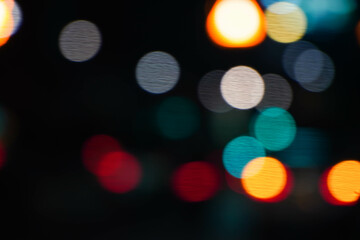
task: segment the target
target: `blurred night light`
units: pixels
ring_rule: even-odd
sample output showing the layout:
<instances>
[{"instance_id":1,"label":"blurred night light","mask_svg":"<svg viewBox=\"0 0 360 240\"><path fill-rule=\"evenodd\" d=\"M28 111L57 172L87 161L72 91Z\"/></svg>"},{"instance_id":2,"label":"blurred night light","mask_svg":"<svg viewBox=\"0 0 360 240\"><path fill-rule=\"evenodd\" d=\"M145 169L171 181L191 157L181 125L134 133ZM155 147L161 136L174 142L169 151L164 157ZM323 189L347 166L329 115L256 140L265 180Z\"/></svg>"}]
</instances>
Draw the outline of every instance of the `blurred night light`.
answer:
<instances>
[{"instance_id":1,"label":"blurred night light","mask_svg":"<svg viewBox=\"0 0 360 240\"><path fill-rule=\"evenodd\" d=\"M300 6L306 14L308 22L308 28L307 32L313 36L318 36L318 37L327 39L328 34L336 34L341 32L345 30L351 21L354 13L356 12L357 4L356 0L301 0Z\"/></svg>"},{"instance_id":2,"label":"blurred night light","mask_svg":"<svg viewBox=\"0 0 360 240\"><path fill-rule=\"evenodd\" d=\"M289 43L297 41L301 39L304 35L306 33L307 23L306 17L303 11L297 5L287 2L276 2L267 8L265 13L267 25L267 32L270 38L277 42L284 43Z\"/></svg>"},{"instance_id":3,"label":"blurred night light","mask_svg":"<svg viewBox=\"0 0 360 240\"><path fill-rule=\"evenodd\" d=\"M0 46L6 44L12 34L14 30L14 18L13 14L14 2L13 0L2 0L4 1L0 1Z\"/></svg>"},{"instance_id":4,"label":"blurred night light","mask_svg":"<svg viewBox=\"0 0 360 240\"><path fill-rule=\"evenodd\" d=\"M269 202L278 202L286 198L290 192L292 185L292 177L288 169L278 160L274 158L268 157L259 157L249 162L244 168L242 174L241 182L245 191L250 197L260 201Z\"/></svg>"},{"instance_id":5,"label":"blurred night light","mask_svg":"<svg viewBox=\"0 0 360 240\"><path fill-rule=\"evenodd\" d=\"M87 170L96 175L99 174L99 164L103 156L111 152L118 151L122 150L120 145L116 139L110 136L101 134L103 135L95 135L85 141L82 148L82 157L83 163Z\"/></svg>"},{"instance_id":6,"label":"blurred night light","mask_svg":"<svg viewBox=\"0 0 360 240\"><path fill-rule=\"evenodd\" d=\"M284 69L288 76L294 80L296 79L294 70L295 68L295 63L298 58L301 54L307 50L313 49L317 49L317 47L311 43L306 41L299 41L288 45L285 50L282 57L282 65Z\"/></svg>"},{"instance_id":7,"label":"blurred night light","mask_svg":"<svg viewBox=\"0 0 360 240\"><path fill-rule=\"evenodd\" d=\"M299 82L300 83L307 83L312 82L316 80L320 77L323 67L324 63L323 54L322 52L316 49L310 49L301 53L297 58L294 65L295 80Z\"/></svg>"},{"instance_id":8,"label":"blurred night light","mask_svg":"<svg viewBox=\"0 0 360 240\"><path fill-rule=\"evenodd\" d=\"M93 58L97 54L100 49L102 43L102 39L101 34L98 28L94 23L84 20L78 20L70 23L65 26L62 30L59 37L59 47L61 52L64 57L70 61L77 62L84 62L89 60Z\"/></svg>"},{"instance_id":9,"label":"blurred night light","mask_svg":"<svg viewBox=\"0 0 360 240\"><path fill-rule=\"evenodd\" d=\"M196 105L190 100L186 98L180 97L171 97L164 100L158 107L156 114L156 123L158 128L163 136L170 139L183 139L191 136L198 128L200 124L200 114L198 109Z\"/></svg>"},{"instance_id":10,"label":"blurred night light","mask_svg":"<svg viewBox=\"0 0 360 240\"><path fill-rule=\"evenodd\" d=\"M360 162L355 160L347 160L338 163L328 170L324 172L321 181L320 189L323 196L325 200L332 204L337 205L353 205L359 200L360 194Z\"/></svg>"},{"instance_id":11,"label":"blurred night light","mask_svg":"<svg viewBox=\"0 0 360 240\"><path fill-rule=\"evenodd\" d=\"M207 162L196 161L194 162L186 163L178 168L173 175L172 184L173 189L176 195L181 199L188 202L199 202L207 200L214 196L218 190L220 185L220 177L218 172L216 168L211 164Z\"/></svg>"},{"instance_id":12,"label":"blurred night light","mask_svg":"<svg viewBox=\"0 0 360 240\"><path fill-rule=\"evenodd\" d=\"M224 47L234 47L232 48L251 47L259 44L266 38L265 25L265 21L263 11L255 0L217 0L211 10L207 18L206 26L208 34L212 40L217 44Z\"/></svg>"},{"instance_id":13,"label":"blurred night light","mask_svg":"<svg viewBox=\"0 0 360 240\"><path fill-rule=\"evenodd\" d=\"M266 8L267 8L271 5L278 2L288 2L296 5L300 5L298 4L301 3L302 0L260 0L261 4Z\"/></svg>"},{"instance_id":14,"label":"blurred night light","mask_svg":"<svg viewBox=\"0 0 360 240\"><path fill-rule=\"evenodd\" d=\"M295 66L295 74L301 86L305 89L311 92L322 92L329 88L332 83L335 76L335 67L333 62L331 58L326 54L320 51L316 50L307 50L300 55L296 61ZM320 56L322 61L320 72L309 66L309 62L313 62L309 59L313 58L314 59L319 57ZM314 66L318 66L314 62ZM309 81L310 78L313 81Z\"/></svg>"},{"instance_id":15,"label":"blurred night light","mask_svg":"<svg viewBox=\"0 0 360 240\"><path fill-rule=\"evenodd\" d=\"M266 109L257 115L253 125L253 129L252 130L256 138L263 144L265 148L271 151L279 151L284 149L288 147L293 141L295 137L296 133L296 124L294 118L285 110L281 108L275 107Z\"/></svg>"},{"instance_id":16,"label":"blurred night light","mask_svg":"<svg viewBox=\"0 0 360 240\"><path fill-rule=\"evenodd\" d=\"M202 78L199 83L198 88L198 92L199 98L204 107L213 112L220 113L226 112L231 110L232 108L226 103L221 94L220 87L221 80L223 76L225 73L225 71L219 70L215 70L208 73L204 76Z\"/></svg>"},{"instance_id":17,"label":"blurred night light","mask_svg":"<svg viewBox=\"0 0 360 240\"><path fill-rule=\"evenodd\" d=\"M14 6L12 10L13 22L14 20L13 29L11 35L14 35L18 30L22 23L23 17L21 8L19 4L15 1L14 2Z\"/></svg>"},{"instance_id":18,"label":"blurred night light","mask_svg":"<svg viewBox=\"0 0 360 240\"><path fill-rule=\"evenodd\" d=\"M0 169L4 166L6 159L6 152L4 144L1 142L0 143Z\"/></svg>"},{"instance_id":19,"label":"blurred night light","mask_svg":"<svg viewBox=\"0 0 360 240\"><path fill-rule=\"evenodd\" d=\"M221 92L223 97L228 104L235 108L242 109L249 109L254 107L258 105L262 99L264 95L264 82L261 76L257 71L252 68L245 66L238 66L232 68L226 72L222 79L221 84Z\"/></svg>"},{"instance_id":20,"label":"blurred night light","mask_svg":"<svg viewBox=\"0 0 360 240\"><path fill-rule=\"evenodd\" d=\"M159 94L167 92L174 88L178 81L180 76L180 68L178 63L174 57L167 53L159 51L155 51L146 54L141 58L137 64L136 69L136 78L137 82L142 89L148 92L155 94Z\"/></svg>"},{"instance_id":21,"label":"blurred night light","mask_svg":"<svg viewBox=\"0 0 360 240\"><path fill-rule=\"evenodd\" d=\"M262 101L258 104L256 108L261 111L267 108L272 107L278 107L287 110L290 106L292 102L293 98L293 94L292 89L288 82L284 78L279 75L275 74L266 74L262 76L265 83L265 93Z\"/></svg>"},{"instance_id":22,"label":"blurred night light","mask_svg":"<svg viewBox=\"0 0 360 240\"><path fill-rule=\"evenodd\" d=\"M308 168L325 166L330 156L330 143L327 136L324 132L319 129L299 127L297 130L295 138L292 144L287 148L280 152L276 153L276 156L283 160L285 164L292 168Z\"/></svg>"},{"instance_id":23,"label":"blurred night light","mask_svg":"<svg viewBox=\"0 0 360 240\"><path fill-rule=\"evenodd\" d=\"M111 192L116 193L125 193L130 191L136 188L141 180L142 174L142 170L140 165L136 158L132 155L128 153L121 151L111 152L103 156L99 164L98 179L103 188Z\"/></svg>"},{"instance_id":24,"label":"blurred night light","mask_svg":"<svg viewBox=\"0 0 360 240\"><path fill-rule=\"evenodd\" d=\"M223 153L223 163L225 168L228 173L237 178L241 178L241 173L245 165L250 161L255 158L260 157L265 157L265 150L263 146L259 141L252 137L246 136L240 136L230 141L225 147Z\"/></svg>"}]
</instances>

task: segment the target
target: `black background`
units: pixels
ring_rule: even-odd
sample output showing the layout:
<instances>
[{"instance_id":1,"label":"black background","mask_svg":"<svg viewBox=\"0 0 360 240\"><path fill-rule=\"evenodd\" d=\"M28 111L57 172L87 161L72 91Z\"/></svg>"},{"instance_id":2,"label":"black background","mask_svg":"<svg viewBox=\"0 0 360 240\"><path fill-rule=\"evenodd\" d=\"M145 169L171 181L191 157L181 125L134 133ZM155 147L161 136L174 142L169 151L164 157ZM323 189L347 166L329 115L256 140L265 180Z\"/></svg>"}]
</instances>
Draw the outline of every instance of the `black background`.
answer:
<instances>
[{"instance_id":1,"label":"black background","mask_svg":"<svg viewBox=\"0 0 360 240\"><path fill-rule=\"evenodd\" d=\"M180 163L204 159L212 152L221 150L214 146L208 137L207 123L210 113L200 105L197 95L197 83L203 75L214 69L226 70L237 65L248 65L258 70L261 74L276 73L286 76L281 66L281 59L285 46L268 38L259 46L247 49L225 49L217 46L208 39L205 29L206 15L212 3L204 1L108 1L53 0L49 1L18 1L23 11L23 23L20 29L0 51L0 104L9 117L3 141L7 150L6 164L0 173L0 217L4 234L11 233L10 239L135 239L298 239L321 237L326 238L357 239L360 224L359 205L348 207L331 206L322 199L318 190L308 199L297 199L291 194L283 203L265 204L251 201L242 195L231 192L223 180L223 188L213 199L202 203L184 203L176 198L170 188L170 175ZM289 111L294 117L298 126L321 128L328 133L331 146L328 165L318 169L294 169L295 183L298 176L309 172L319 176L326 168L343 159L360 159L360 117L359 113L360 95L359 67L360 53L354 31L357 18L342 33L320 40L305 36L333 59L336 69L336 77L332 86L324 93L309 93L290 80L294 93L294 100ZM96 181L95 177L86 171L81 162L81 149L84 141L94 134L109 134L119 140L123 146L138 157L145 169L149 171L138 189L123 195L111 194L102 189ZM202 126L192 138L180 141L168 141L152 130L151 115L154 107L168 96L185 96L197 103L201 113ZM178 60L181 68L181 78L174 90L162 95L152 95L140 89L135 80L135 65L145 53L156 50L168 52ZM76 63L66 60L61 54L58 47L59 33L66 24L77 19L89 20L97 25L102 33L102 46L97 56L88 62ZM238 200L244 207L254 210L245 220L246 224L239 222L239 228L229 235L225 232L214 232L214 225L209 224L208 212L222 196ZM220 158L216 158L215 162L223 172ZM318 183L316 179L308 183L317 188ZM152 185L143 181L155 181ZM306 203L299 205L298 200Z\"/></svg>"}]
</instances>

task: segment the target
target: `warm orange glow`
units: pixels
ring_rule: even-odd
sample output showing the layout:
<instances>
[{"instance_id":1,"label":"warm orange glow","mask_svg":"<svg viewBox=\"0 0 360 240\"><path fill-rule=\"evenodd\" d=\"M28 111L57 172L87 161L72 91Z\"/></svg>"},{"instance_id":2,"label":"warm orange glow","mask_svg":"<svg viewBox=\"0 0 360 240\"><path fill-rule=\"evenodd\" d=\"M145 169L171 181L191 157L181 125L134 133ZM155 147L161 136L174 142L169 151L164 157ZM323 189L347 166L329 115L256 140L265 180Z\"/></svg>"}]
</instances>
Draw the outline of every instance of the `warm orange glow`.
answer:
<instances>
[{"instance_id":1,"label":"warm orange glow","mask_svg":"<svg viewBox=\"0 0 360 240\"><path fill-rule=\"evenodd\" d=\"M255 199L268 202L276 202L282 200L286 197L289 192L291 185L292 180L289 172L283 164L278 160L274 158L268 157L259 157L249 162L245 167L242 173L242 179L241 179L244 189L249 196Z\"/></svg>"},{"instance_id":2,"label":"warm orange glow","mask_svg":"<svg viewBox=\"0 0 360 240\"><path fill-rule=\"evenodd\" d=\"M352 204L358 201L360 194L360 162L353 160L346 160L348 161L343 161L337 164L330 169L325 176L326 178L326 185L329 196L325 199L330 201L328 202L338 205L345 205Z\"/></svg>"},{"instance_id":3,"label":"warm orange glow","mask_svg":"<svg viewBox=\"0 0 360 240\"><path fill-rule=\"evenodd\" d=\"M256 1L252 0L220 0L216 1L207 18L206 26L209 37L217 44L224 47L240 48L243 47L251 47L260 44L266 37L264 13Z\"/></svg>"},{"instance_id":4,"label":"warm orange glow","mask_svg":"<svg viewBox=\"0 0 360 240\"><path fill-rule=\"evenodd\" d=\"M14 26L14 22L12 12L12 10L14 6L14 1L12 0L0 0L0 46L4 45L9 39L13 31Z\"/></svg>"}]
</instances>

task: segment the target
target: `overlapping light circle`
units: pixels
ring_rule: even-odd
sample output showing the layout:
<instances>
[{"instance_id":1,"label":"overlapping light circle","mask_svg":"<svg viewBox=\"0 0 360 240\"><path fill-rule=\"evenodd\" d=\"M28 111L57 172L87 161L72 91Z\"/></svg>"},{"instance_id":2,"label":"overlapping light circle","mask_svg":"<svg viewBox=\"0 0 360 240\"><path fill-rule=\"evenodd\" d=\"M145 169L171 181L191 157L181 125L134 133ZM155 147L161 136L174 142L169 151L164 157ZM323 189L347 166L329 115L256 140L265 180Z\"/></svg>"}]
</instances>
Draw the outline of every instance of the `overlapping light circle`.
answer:
<instances>
[{"instance_id":1,"label":"overlapping light circle","mask_svg":"<svg viewBox=\"0 0 360 240\"><path fill-rule=\"evenodd\" d=\"M281 108L275 107L271 107L273 108L268 108L261 112L256 118L253 125L253 129L255 137L263 144L266 149L273 151L279 151L284 149L288 147L293 141L295 137L296 133L296 126L295 121L291 115L285 110Z\"/></svg>"},{"instance_id":2,"label":"overlapping light circle","mask_svg":"<svg viewBox=\"0 0 360 240\"><path fill-rule=\"evenodd\" d=\"M259 141L252 137L246 136L240 136L230 141L225 147L223 153L223 163L225 168L227 172L233 176L233 177L240 178L244 167L248 162L255 158L260 157L265 157L265 150L263 146Z\"/></svg>"},{"instance_id":3,"label":"overlapping light circle","mask_svg":"<svg viewBox=\"0 0 360 240\"><path fill-rule=\"evenodd\" d=\"M293 94L292 89L289 83L284 78L277 74L266 74L262 76L264 80L265 84L265 93L262 101L258 104L256 108L261 111L267 108L272 107L277 107L282 108L286 110L290 107L293 98Z\"/></svg>"},{"instance_id":4,"label":"overlapping light circle","mask_svg":"<svg viewBox=\"0 0 360 240\"><path fill-rule=\"evenodd\" d=\"M265 89L263 80L260 74L254 69L250 67L246 66L238 66L232 68L226 72L222 79L221 84L221 92L223 97L228 104L235 108L240 109L249 109L254 107L258 105L263 98Z\"/></svg>"},{"instance_id":5,"label":"overlapping light circle","mask_svg":"<svg viewBox=\"0 0 360 240\"><path fill-rule=\"evenodd\" d=\"M306 17L303 11L297 5L287 2L276 2L268 7L265 13L267 24L267 32L269 37L274 40L278 42L285 43L289 43L297 41L301 39L305 35L307 26L307 22Z\"/></svg>"},{"instance_id":6,"label":"overlapping light circle","mask_svg":"<svg viewBox=\"0 0 360 240\"><path fill-rule=\"evenodd\" d=\"M265 32L265 24L264 15L260 7L256 1L248 0L219 0L216 1L207 18L206 26L208 34L213 41L217 44L224 47L251 47L257 45L263 41L266 35Z\"/></svg>"}]
</instances>

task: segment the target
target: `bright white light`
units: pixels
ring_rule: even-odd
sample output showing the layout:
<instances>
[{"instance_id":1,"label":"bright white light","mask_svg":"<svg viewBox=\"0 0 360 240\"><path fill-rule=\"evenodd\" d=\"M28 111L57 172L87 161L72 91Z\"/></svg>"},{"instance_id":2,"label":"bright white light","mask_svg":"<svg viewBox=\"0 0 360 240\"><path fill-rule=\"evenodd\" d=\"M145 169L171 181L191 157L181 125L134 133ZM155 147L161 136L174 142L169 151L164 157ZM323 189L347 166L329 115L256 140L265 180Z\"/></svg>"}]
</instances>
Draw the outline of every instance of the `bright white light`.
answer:
<instances>
[{"instance_id":1,"label":"bright white light","mask_svg":"<svg viewBox=\"0 0 360 240\"><path fill-rule=\"evenodd\" d=\"M255 107L262 100L264 93L264 82L262 78L259 73L255 70L249 67L245 66L239 66L229 69L222 78L221 85L221 91L222 95L226 102L235 108L242 109L249 109Z\"/></svg>"}]
</instances>

